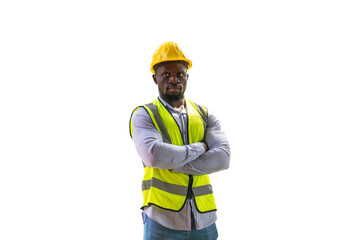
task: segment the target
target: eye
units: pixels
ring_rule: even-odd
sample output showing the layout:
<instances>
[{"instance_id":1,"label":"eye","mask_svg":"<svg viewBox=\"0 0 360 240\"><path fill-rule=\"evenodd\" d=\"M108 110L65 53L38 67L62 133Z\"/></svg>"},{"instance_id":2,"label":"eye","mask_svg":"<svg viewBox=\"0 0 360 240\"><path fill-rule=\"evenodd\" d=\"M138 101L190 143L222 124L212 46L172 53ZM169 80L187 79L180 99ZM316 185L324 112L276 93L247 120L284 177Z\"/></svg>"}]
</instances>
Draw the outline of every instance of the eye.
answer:
<instances>
[{"instance_id":1,"label":"eye","mask_svg":"<svg viewBox=\"0 0 360 240\"><path fill-rule=\"evenodd\" d=\"M182 73L178 73L177 76L179 77L183 77L185 75Z\"/></svg>"},{"instance_id":2,"label":"eye","mask_svg":"<svg viewBox=\"0 0 360 240\"><path fill-rule=\"evenodd\" d=\"M169 73L163 73L163 75L161 76L168 77L171 75Z\"/></svg>"}]
</instances>

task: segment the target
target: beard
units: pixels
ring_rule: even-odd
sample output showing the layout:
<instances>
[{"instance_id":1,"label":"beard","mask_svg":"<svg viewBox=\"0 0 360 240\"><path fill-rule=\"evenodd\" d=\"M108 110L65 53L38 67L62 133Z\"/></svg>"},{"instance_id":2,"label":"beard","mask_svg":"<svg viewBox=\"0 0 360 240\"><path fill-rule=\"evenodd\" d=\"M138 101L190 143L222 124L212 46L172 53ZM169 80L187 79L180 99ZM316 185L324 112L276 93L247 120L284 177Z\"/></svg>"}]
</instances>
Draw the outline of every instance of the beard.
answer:
<instances>
[{"instance_id":1,"label":"beard","mask_svg":"<svg viewBox=\"0 0 360 240\"><path fill-rule=\"evenodd\" d=\"M164 94L161 96L165 101L170 102L176 102L182 99L184 99L184 93L182 93L174 95Z\"/></svg>"}]
</instances>

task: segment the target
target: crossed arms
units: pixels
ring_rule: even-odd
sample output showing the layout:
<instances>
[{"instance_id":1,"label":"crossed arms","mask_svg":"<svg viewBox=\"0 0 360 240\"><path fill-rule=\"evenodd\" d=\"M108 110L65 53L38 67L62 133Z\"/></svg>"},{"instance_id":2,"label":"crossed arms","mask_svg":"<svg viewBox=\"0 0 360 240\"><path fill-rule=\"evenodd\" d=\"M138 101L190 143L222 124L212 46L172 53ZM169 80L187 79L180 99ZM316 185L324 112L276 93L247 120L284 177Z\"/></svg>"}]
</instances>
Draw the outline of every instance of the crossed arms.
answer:
<instances>
[{"instance_id":1,"label":"crossed arms","mask_svg":"<svg viewBox=\"0 0 360 240\"><path fill-rule=\"evenodd\" d=\"M161 135L156 128L147 112L142 107L133 114L133 139L136 148L145 165L149 167L164 169L173 169L174 171L188 174L197 175L209 174L229 168L230 156L230 147L224 133L221 129L220 123L213 114L208 114L208 124L205 135L205 141L210 149L206 152L202 143L195 143L182 146L178 146L166 143L163 142Z\"/></svg>"}]
</instances>

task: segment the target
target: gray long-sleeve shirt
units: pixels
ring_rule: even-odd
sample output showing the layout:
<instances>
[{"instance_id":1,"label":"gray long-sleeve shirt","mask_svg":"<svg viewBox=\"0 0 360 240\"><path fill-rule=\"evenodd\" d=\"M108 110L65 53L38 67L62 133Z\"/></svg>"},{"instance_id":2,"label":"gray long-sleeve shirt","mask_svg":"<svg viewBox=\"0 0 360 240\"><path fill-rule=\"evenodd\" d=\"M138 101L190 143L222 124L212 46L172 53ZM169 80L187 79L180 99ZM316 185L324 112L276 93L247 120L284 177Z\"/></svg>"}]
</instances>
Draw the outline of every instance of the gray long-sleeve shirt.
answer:
<instances>
[{"instance_id":1,"label":"gray long-sleeve shirt","mask_svg":"<svg viewBox=\"0 0 360 240\"><path fill-rule=\"evenodd\" d=\"M137 150L143 162L146 166L164 169L172 169L176 172L197 175L209 174L229 168L230 150L229 144L224 134L221 129L220 123L213 114L208 113L208 124L205 134L205 140L208 145L209 149L206 153L202 143L197 143L189 144L186 142L187 136L187 118L185 108L180 111L175 109L165 101L159 97L160 100L170 112L179 125L185 146L180 146L164 143L160 134L145 109L141 108L135 112L132 119L133 125L133 140ZM191 210L194 216L196 228L199 229L205 228L213 224L216 220L216 212L200 213L198 212L192 199L188 199L183 209L178 212L174 212L162 209L155 206L146 207L144 211L150 218L162 225L170 229L191 231Z\"/></svg>"}]
</instances>

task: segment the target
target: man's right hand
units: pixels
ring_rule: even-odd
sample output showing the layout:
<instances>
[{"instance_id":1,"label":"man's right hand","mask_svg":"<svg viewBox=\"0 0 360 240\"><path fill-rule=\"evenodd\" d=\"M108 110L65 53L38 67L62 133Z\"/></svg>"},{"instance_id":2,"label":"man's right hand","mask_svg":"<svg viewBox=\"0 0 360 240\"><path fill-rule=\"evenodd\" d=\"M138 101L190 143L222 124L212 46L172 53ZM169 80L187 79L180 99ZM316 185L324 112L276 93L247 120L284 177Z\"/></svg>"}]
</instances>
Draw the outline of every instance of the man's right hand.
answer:
<instances>
[{"instance_id":1,"label":"man's right hand","mask_svg":"<svg viewBox=\"0 0 360 240\"><path fill-rule=\"evenodd\" d=\"M209 149L207 144L205 143L207 142L201 142L204 147L206 153Z\"/></svg>"}]
</instances>

